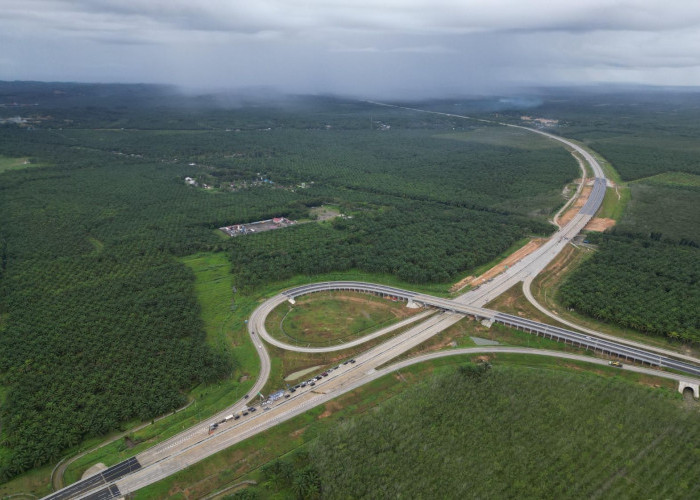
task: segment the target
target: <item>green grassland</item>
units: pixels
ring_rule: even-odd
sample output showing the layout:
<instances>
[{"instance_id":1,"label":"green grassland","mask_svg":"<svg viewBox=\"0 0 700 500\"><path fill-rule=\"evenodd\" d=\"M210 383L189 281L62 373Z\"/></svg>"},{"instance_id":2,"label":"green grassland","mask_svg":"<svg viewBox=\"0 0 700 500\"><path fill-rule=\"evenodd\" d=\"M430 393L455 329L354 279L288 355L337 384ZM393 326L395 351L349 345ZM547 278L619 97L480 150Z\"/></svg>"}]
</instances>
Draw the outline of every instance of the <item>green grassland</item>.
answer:
<instances>
[{"instance_id":1,"label":"green grassland","mask_svg":"<svg viewBox=\"0 0 700 500\"><path fill-rule=\"evenodd\" d=\"M697 409L685 409L667 382L583 363L529 356L500 354L491 360L493 369L483 372L470 368L469 357L446 358L402 369L400 374L387 376L207 459L167 479L136 492L136 498L197 498L218 491L236 498L333 498L340 497L375 498L410 492L411 496L430 497L435 491L456 492L466 483L471 494L507 496L581 498L599 491L604 496L631 491L674 498L693 497L693 486L686 466L695 467L693 439L697 432ZM257 482L243 496L227 489L247 480Z\"/></svg>"},{"instance_id":2,"label":"green grassland","mask_svg":"<svg viewBox=\"0 0 700 500\"><path fill-rule=\"evenodd\" d=\"M629 186L622 186L610 187L606 189L606 192L601 206L596 215L596 217L609 218L619 221L622 217L626 207L629 202L631 196Z\"/></svg>"},{"instance_id":3,"label":"green grassland","mask_svg":"<svg viewBox=\"0 0 700 500\"><path fill-rule=\"evenodd\" d=\"M0 155L0 174L6 171L22 169L40 166L43 166L38 163L32 162L30 158L27 157L17 158L8 157Z\"/></svg>"},{"instance_id":4,"label":"green grassland","mask_svg":"<svg viewBox=\"0 0 700 500\"><path fill-rule=\"evenodd\" d=\"M348 292L332 293L318 293L298 298L293 306L285 303L280 306L268 316L266 327L273 336L295 343L306 344L334 344L348 341L389 325L407 317L416 312L415 310L407 309L404 302L392 302L372 295Z\"/></svg>"},{"instance_id":5,"label":"green grassland","mask_svg":"<svg viewBox=\"0 0 700 500\"><path fill-rule=\"evenodd\" d=\"M639 181L648 184L678 187L700 187L700 175L681 172L667 172L642 179Z\"/></svg>"}]
</instances>

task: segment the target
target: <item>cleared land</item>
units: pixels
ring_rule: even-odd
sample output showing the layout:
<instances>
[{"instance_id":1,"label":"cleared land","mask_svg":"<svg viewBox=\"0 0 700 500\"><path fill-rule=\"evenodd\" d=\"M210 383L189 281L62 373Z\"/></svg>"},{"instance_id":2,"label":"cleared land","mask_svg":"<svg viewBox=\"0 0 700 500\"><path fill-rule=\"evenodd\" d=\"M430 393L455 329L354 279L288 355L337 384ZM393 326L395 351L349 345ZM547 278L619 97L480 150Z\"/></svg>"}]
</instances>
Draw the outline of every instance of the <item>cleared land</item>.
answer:
<instances>
[{"instance_id":1,"label":"cleared land","mask_svg":"<svg viewBox=\"0 0 700 500\"><path fill-rule=\"evenodd\" d=\"M616 225L616 219L597 217L592 219L585 227L584 230L591 231L602 232Z\"/></svg>"},{"instance_id":2,"label":"cleared land","mask_svg":"<svg viewBox=\"0 0 700 500\"><path fill-rule=\"evenodd\" d=\"M509 267L528 255L545 243L546 239L542 238L535 238L522 247L511 254L493 267L477 277L470 276L462 280L452 287L451 291L456 292L468 285L473 286L477 286L505 271Z\"/></svg>"},{"instance_id":3,"label":"cleared land","mask_svg":"<svg viewBox=\"0 0 700 500\"><path fill-rule=\"evenodd\" d=\"M31 161L29 157L24 157L18 158L8 157L0 155L0 173L11 170L16 170L29 168L34 167L42 166L41 164Z\"/></svg>"},{"instance_id":4,"label":"cleared land","mask_svg":"<svg viewBox=\"0 0 700 500\"><path fill-rule=\"evenodd\" d=\"M560 226L563 226L570 222L585 204L592 190L593 180L591 179L586 179L585 184L578 197L568 209L559 217L557 221Z\"/></svg>"}]
</instances>

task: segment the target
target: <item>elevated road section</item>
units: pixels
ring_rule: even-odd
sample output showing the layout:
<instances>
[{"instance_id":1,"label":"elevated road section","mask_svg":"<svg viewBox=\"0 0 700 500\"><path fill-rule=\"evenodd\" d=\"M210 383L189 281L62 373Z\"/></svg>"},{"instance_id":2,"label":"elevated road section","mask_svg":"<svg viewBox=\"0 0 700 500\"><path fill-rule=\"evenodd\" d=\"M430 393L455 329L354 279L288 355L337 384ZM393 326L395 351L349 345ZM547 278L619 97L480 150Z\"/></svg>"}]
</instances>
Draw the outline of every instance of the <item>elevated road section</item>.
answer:
<instances>
[{"instance_id":1,"label":"elevated road section","mask_svg":"<svg viewBox=\"0 0 700 500\"><path fill-rule=\"evenodd\" d=\"M606 181L602 168L590 153L572 142L552 134L520 126L501 123L506 126L523 129L555 140L578 152L592 169L595 178L592 191L587 202L572 220L554 234L547 243L490 282L453 300L441 298L388 286L352 281L316 283L290 289L266 301L255 310L248 323L249 334L261 359L261 373L250 393L255 394L263 388L270 374L270 358L261 339L283 349L308 352L324 352L349 348L351 343L324 348L301 347L290 345L272 337L265 328L265 319L274 308L304 294L333 290L350 290L387 296L443 311L429 317L425 321L357 356L356 363L338 368L312 388L308 387L247 418L223 425L219 432L212 434L208 432L210 425L221 420L224 415L236 412L248 406L249 401L241 400L217 415L101 473L74 484L47 497L52 499L77 498L114 498L137 490L175 473L217 452L395 370L408 365L446 356L492 352L527 353L554 356L600 364L607 361L572 354L520 348L478 348L443 351L413 358L385 368L380 368L393 359L456 323L466 315L516 328L595 351L654 366L663 367L700 377L700 366L673 358L664 351L650 347L646 349L553 326L483 308L485 304L515 284L539 273L589 221L601 205L606 189ZM635 371L676 380L697 387L700 381L682 375L637 367L624 367ZM427 111L431 113L462 118L475 119L465 116ZM368 340L359 338L357 343Z\"/></svg>"},{"instance_id":2,"label":"elevated road section","mask_svg":"<svg viewBox=\"0 0 700 500\"><path fill-rule=\"evenodd\" d=\"M322 291L351 290L398 298L455 314L467 315L479 319L484 319L526 331L555 340L624 359L654 366L675 370L700 377L700 366L671 357L668 351L655 352L654 346L644 349L634 345L627 345L621 341L614 341L571 330L484 308L466 305L459 301L437 297L383 285L356 281L337 281L311 284L287 290L263 303L253 314L258 335L268 342L287 350L310 352L328 352L328 348L303 348L282 342L270 335L265 328L265 317L278 305L287 300L303 295ZM345 350L346 345L332 346L331 350ZM268 303L273 307L265 307Z\"/></svg>"}]
</instances>

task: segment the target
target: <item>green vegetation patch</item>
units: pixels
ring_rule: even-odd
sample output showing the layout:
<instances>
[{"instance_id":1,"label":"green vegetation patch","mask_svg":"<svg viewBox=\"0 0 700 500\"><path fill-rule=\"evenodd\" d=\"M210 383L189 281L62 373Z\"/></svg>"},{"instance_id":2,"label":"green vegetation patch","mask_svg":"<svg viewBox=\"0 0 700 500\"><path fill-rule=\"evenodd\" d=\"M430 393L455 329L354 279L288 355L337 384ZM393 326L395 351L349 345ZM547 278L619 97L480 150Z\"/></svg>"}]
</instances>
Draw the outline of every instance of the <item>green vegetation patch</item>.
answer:
<instances>
[{"instance_id":1,"label":"green vegetation patch","mask_svg":"<svg viewBox=\"0 0 700 500\"><path fill-rule=\"evenodd\" d=\"M610 138L594 140L590 144L591 148L599 152L612 162L624 180L633 180L669 171L679 171L694 174L700 174L700 147L696 138L679 136L675 137L666 136L650 133L645 133L642 135L632 136L625 134Z\"/></svg>"},{"instance_id":2,"label":"green vegetation patch","mask_svg":"<svg viewBox=\"0 0 700 500\"><path fill-rule=\"evenodd\" d=\"M0 173L11 170L24 169L43 165L34 161L27 157L17 158L8 157L0 155Z\"/></svg>"},{"instance_id":3,"label":"green vegetation patch","mask_svg":"<svg viewBox=\"0 0 700 500\"><path fill-rule=\"evenodd\" d=\"M237 285L243 287L256 286L265 281L290 278L296 274L313 275L338 270L360 269L367 272L393 274L403 281L415 283L443 283L466 269L471 269L495 257L526 235L534 233L545 234L551 232L552 226L536 220L437 204L412 202L395 199L394 206L379 213L370 212L360 213L352 219L334 219L330 227L313 224L306 224L244 237L233 238L230 244Z\"/></svg>"},{"instance_id":4,"label":"green vegetation patch","mask_svg":"<svg viewBox=\"0 0 700 500\"><path fill-rule=\"evenodd\" d=\"M542 468L541 474L553 475L563 483L568 480L578 489L593 476L601 485L615 471L614 464L642 449L658 426L672 427L679 421L682 426L674 436L682 436L685 429L691 429L693 415L679 410L673 387L657 379L611 368L539 356L499 354L492 358L493 367L488 377L505 369L507 375L480 389L477 376L474 385L452 380L458 367L467 364L458 377L470 378L482 371L467 362L475 356L456 356L413 365L368 384L250 439L238 444L164 480L136 492L136 498L203 497L216 491L229 498L309 498L330 496L329 485L321 477L338 474L347 480L340 466L353 459L352 472L355 481L370 480L368 497L377 498L375 480L362 463L378 453L391 461L375 470L383 473L385 468L398 467L401 487L427 488L432 479L424 477L435 473L422 465L413 472L397 452L411 445L417 450L408 454L408 461L414 461L416 453L427 454L427 461L453 456L465 465L489 455L501 461L495 468L465 467L455 475L451 468L445 472L445 480L493 481L514 489L514 481L527 482L529 471L525 467ZM606 457L607 449L595 438L595 425L617 413L605 427L614 436L601 435L622 449L621 456ZM521 464L523 450L546 433L550 424L557 430L542 446L534 442L532 452L545 451L533 463ZM368 435L360 431L356 439L354 430L364 425L375 425L388 414L393 418L378 425L376 434L387 434L363 451ZM682 457L676 457L672 441L659 450L680 463L692 455L692 445L682 447ZM683 476L678 468L669 467L655 480L672 483ZM634 420L635 427L626 427L625 416L652 401ZM351 483L339 496L355 498L364 490ZM414 406L405 414L417 419L399 423L400 411L393 405ZM439 445L448 439L457 441L447 449L451 452L463 445L454 455L442 454ZM583 459L572 459L568 451L579 444L586 453ZM324 462L314 460L313 453L330 442L332 450L322 450ZM497 425L482 424L497 410L504 413L497 418ZM584 432L569 445L566 440L581 426ZM652 419L659 407L661 419L651 427L644 419ZM328 453L339 453L340 462L327 461ZM560 457L543 467L542 456ZM333 433L336 426L342 426L342 438ZM503 459L511 450L515 452L515 460ZM637 383L665 389L657 390L640 387ZM636 433L642 433L643 443L636 443ZM533 427L522 435L517 431L527 426ZM424 411L428 419L415 416ZM665 454L650 459L665 460ZM586 471L585 477L577 477L579 471ZM430 392L436 386L446 390ZM558 476L562 461L564 474ZM257 485L240 483L253 480ZM490 447L475 449L483 443ZM333 479L330 486L339 485Z\"/></svg>"},{"instance_id":5,"label":"green vegetation patch","mask_svg":"<svg viewBox=\"0 0 700 500\"><path fill-rule=\"evenodd\" d=\"M655 180L646 179L630 184L631 196L629 208L615 232L636 234L644 238L652 237L657 240L667 240L689 244L700 245L700 218L698 210L700 206L700 188L690 183L684 185L667 183L661 184Z\"/></svg>"},{"instance_id":6,"label":"green vegetation patch","mask_svg":"<svg viewBox=\"0 0 700 500\"><path fill-rule=\"evenodd\" d=\"M395 302L368 294L345 292L324 292L299 297L293 306L286 303L278 307L268 318L268 331L276 332L278 336L298 343L321 344L344 342L366 334L412 315L418 310L405 308L405 302Z\"/></svg>"},{"instance_id":7,"label":"green vegetation patch","mask_svg":"<svg viewBox=\"0 0 700 500\"><path fill-rule=\"evenodd\" d=\"M598 254L584 262L561 285L558 298L562 305L587 315L652 335L659 335L694 342L700 341L700 264L700 250L696 248L646 240L601 235Z\"/></svg>"},{"instance_id":8,"label":"green vegetation patch","mask_svg":"<svg viewBox=\"0 0 700 500\"><path fill-rule=\"evenodd\" d=\"M642 182L646 184L657 184L666 186L683 187L693 187L700 188L700 175L693 174L682 172L667 172L642 179L637 182Z\"/></svg>"},{"instance_id":9,"label":"green vegetation patch","mask_svg":"<svg viewBox=\"0 0 700 500\"><path fill-rule=\"evenodd\" d=\"M616 186L607 188L602 204L598 212L596 213L596 217L609 218L619 221L622 217L626 207L630 199L630 188L627 186Z\"/></svg>"},{"instance_id":10,"label":"green vegetation patch","mask_svg":"<svg viewBox=\"0 0 700 500\"><path fill-rule=\"evenodd\" d=\"M686 464L700 473L695 447L689 439L698 434L694 412L681 409L660 394L622 382L589 375L499 367L490 371L477 370L468 365L454 373L435 377L386 403L377 411L346 421L323 433L310 450L311 462L320 478L320 487L324 498L433 497L436 491L443 491L456 498L472 497L581 498L617 495L675 497L692 496L693 481Z\"/></svg>"}]
</instances>

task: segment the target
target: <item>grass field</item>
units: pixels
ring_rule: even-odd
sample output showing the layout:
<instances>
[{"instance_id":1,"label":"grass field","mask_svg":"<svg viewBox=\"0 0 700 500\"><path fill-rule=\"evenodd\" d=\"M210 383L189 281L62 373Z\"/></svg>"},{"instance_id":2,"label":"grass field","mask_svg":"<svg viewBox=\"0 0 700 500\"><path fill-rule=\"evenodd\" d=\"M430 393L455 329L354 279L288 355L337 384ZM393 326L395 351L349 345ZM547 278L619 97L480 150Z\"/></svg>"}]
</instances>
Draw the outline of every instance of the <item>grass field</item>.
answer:
<instances>
[{"instance_id":1,"label":"grass field","mask_svg":"<svg viewBox=\"0 0 700 500\"><path fill-rule=\"evenodd\" d=\"M21 158L16 158L8 157L0 155L0 173L7 171L23 169L27 168L43 166L41 163L31 162L29 158L25 157Z\"/></svg>"},{"instance_id":2,"label":"grass field","mask_svg":"<svg viewBox=\"0 0 700 500\"><path fill-rule=\"evenodd\" d=\"M200 498L218 491L223 495L233 492L227 489L246 480L256 481L258 498L288 498L292 490L281 489L266 477L262 466L277 458L288 459L298 452L313 450L320 435L324 440L331 429L362 415L370 415L393 401L408 402L404 391L433 376L450 376L457 368L474 357L455 356L413 366L373 382L207 459L167 479L136 492L135 499L168 498ZM584 363L535 356L498 354L490 359L496 371L504 369L514 372L521 386L538 392L527 397L523 391L518 392L521 396L548 406L553 404L559 408L558 412L545 413L536 419L524 419L523 408L531 408L530 403L514 403L499 407L499 420L516 426L531 425L534 431L518 437L522 446L537 446L529 439L543 439L535 430L557 419L561 411L568 413L584 404L591 409L609 407L621 391L631 391L639 401L658 400L673 414L676 410L677 395L673 395L674 388L665 381L605 367L592 366ZM493 417L493 408L459 405L459 411L475 423ZM586 429L597 425L597 420L574 414L568 423L582 435L587 435ZM585 470L590 473L604 467L594 458L598 441L586 438L582 441L593 455ZM647 411L634 405L626 407L614 406L621 421L630 412ZM467 470L485 480L494 476L495 470L476 467ZM452 399L440 393L435 406L451 412ZM565 460L537 463L551 468L570 467ZM635 453L634 439L625 439L622 454ZM411 439L415 445L429 446L428 442L423 443L420 431L414 431ZM526 481L527 477L515 471L507 483ZM454 435L445 430L453 438L480 433L477 427L468 432L462 431ZM551 444L548 453L557 455L567 448ZM582 388L592 388L596 390L585 391L585 400L576 403L571 398L580 398ZM492 390L491 400L505 397L502 391ZM505 441L496 448L486 447L491 452L509 448ZM556 390L558 382L564 378L561 389L578 387L576 391ZM494 437L511 435L507 432L490 434ZM630 438L634 437L636 430L629 429ZM507 459L500 467L510 467ZM415 403L417 408L427 408L422 404ZM332 467L335 472L342 473L338 467ZM579 484L573 476L571 484ZM410 481L412 473L404 477ZM358 462L368 458L357 457ZM607 409L606 415L615 414ZM347 443L352 446L352 438Z\"/></svg>"},{"instance_id":3,"label":"grass field","mask_svg":"<svg viewBox=\"0 0 700 500\"><path fill-rule=\"evenodd\" d=\"M630 188L626 185L619 185L615 188L607 188L603 201L601 206L596 214L596 217L609 218L619 221L622 217L626 207L630 200Z\"/></svg>"},{"instance_id":4,"label":"grass field","mask_svg":"<svg viewBox=\"0 0 700 500\"><path fill-rule=\"evenodd\" d=\"M392 302L386 299L367 294L350 292L325 292L308 295L298 298L293 306L287 303L281 305L267 317L266 326L269 332L276 337L294 343L316 345L331 345L352 340L415 314L418 310L405 308L405 302Z\"/></svg>"},{"instance_id":5,"label":"grass field","mask_svg":"<svg viewBox=\"0 0 700 500\"><path fill-rule=\"evenodd\" d=\"M477 346L472 337L494 341L503 346L517 346L553 350L558 350L580 354L593 354L588 351L541 337L496 323L488 327L466 316L456 324L432 337L428 340L385 364L385 366L391 365L397 361L402 360L436 351Z\"/></svg>"}]
</instances>

